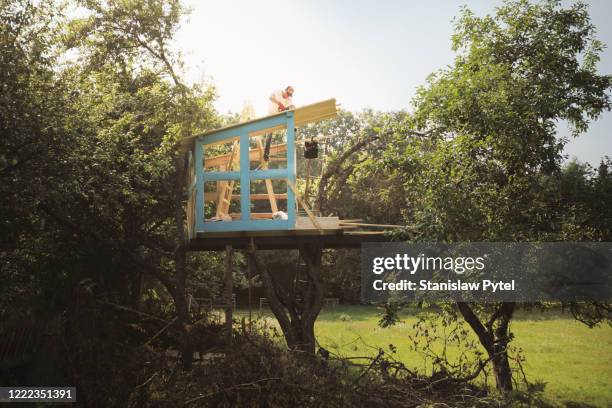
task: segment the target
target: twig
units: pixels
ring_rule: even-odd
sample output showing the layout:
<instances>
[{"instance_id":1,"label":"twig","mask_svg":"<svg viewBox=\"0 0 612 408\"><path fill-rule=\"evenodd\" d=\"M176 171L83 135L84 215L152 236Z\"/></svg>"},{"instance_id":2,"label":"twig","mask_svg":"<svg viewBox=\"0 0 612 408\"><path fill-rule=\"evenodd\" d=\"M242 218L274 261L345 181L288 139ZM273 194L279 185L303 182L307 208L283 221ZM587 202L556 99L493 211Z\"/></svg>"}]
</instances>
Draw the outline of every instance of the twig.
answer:
<instances>
[{"instance_id":1,"label":"twig","mask_svg":"<svg viewBox=\"0 0 612 408\"><path fill-rule=\"evenodd\" d=\"M160 373L156 372L148 379L143 383L135 387L135 389L138 389L144 387L150 383L150 382Z\"/></svg>"},{"instance_id":2,"label":"twig","mask_svg":"<svg viewBox=\"0 0 612 408\"><path fill-rule=\"evenodd\" d=\"M384 354L384 353L381 349L378 354L367 368L354 380L352 384L354 385L358 383L369 371L380 359Z\"/></svg>"},{"instance_id":3,"label":"twig","mask_svg":"<svg viewBox=\"0 0 612 408\"><path fill-rule=\"evenodd\" d=\"M267 378L254 381L250 383L246 383L235 385L231 387L196 397L186 401L183 406L189 405L202 399L210 397L210 396L224 392L231 391L231 390L251 386L257 386L257 383L276 380L281 380L281 378L275 377L271 378Z\"/></svg>"},{"instance_id":4,"label":"twig","mask_svg":"<svg viewBox=\"0 0 612 408\"><path fill-rule=\"evenodd\" d=\"M165 331L173 324L177 321L178 317L175 317L165 326L161 329L152 337L145 343L144 342L143 347L149 344L160 335Z\"/></svg>"},{"instance_id":5,"label":"twig","mask_svg":"<svg viewBox=\"0 0 612 408\"><path fill-rule=\"evenodd\" d=\"M148 317L152 319L158 320L162 322L167 323L167 320L164 319L157 316L140 311L131 308L106 301L99 301L99 303L100 303L112 306L117 309L127 311L144 316Z\"/></svg>"}]
</instances>

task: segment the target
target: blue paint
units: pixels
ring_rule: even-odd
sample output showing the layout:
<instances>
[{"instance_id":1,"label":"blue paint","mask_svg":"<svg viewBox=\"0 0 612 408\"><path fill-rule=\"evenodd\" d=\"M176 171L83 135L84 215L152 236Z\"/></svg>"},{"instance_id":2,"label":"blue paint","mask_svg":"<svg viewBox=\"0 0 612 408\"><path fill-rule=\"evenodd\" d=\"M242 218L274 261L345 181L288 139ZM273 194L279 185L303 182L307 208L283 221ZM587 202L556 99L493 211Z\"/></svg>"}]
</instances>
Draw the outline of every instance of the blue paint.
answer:
<instances>
[{"instance_id":1,"label":"blue paint","mask_svg":"<svg viewBox=\"0 0 612 408\"><path fill-rule=\"evenodd\" d=\"M206 144L216 143L228 139L238 137L245 133L251 133L286 124L286 119L284 115L278 115L259 121L239 126L202 136L201 136L196 139L196 143L199 142Z\"/></svg>"},{"instance_id":2,"label":"blue paint","mask_svg":"<svg viewBox=\"0 0 612 408\"><path fill-rule=\"evenodd\" d=\"M235 171L231 171L233 172L205 172L206 176L206 181L212 181L233 180L241 180L241 172Z\"/></svg>"},{"instance_id":3,"label":"blue paint","mask_svg":"<svg viewBox=\"0 0 612 408\"><path fill-rule=\"evenodd\" d=\"M270 169L266 170L254 170L250 171L250 180L276 179L285 179L288 177L288 173L287 169Z\"/></svg>"},{"instance_id":4,"label":"blue paint","mask_svg":"<svg viewBox=\"0 0 612 408\"><path fill-rule=\"evenodd\" d=\"M289 229L288 222L287 220L265 220L257 219L259 220L239 221L239 220L228 222L218 221L220 222L205 222L204 232L242 231L252 231L275 230L284 230ZM198 232L202 232L200 229Z\"/></svg>"},{"instance_id":5,"label":"blue paint","mask_svg":"<svg viewBox=\"0 0 612 408\"><path fill-rule=\"evenodd\" d=\"M296 170L295 147L294 111L290 111L286 113L287 127L287 177L295 186L296 182ZM295 196L292 190L291 190L287 184L287 211L289 228L295 228L296 217Z\"/></svg>"},{"instance_id":6,"label":"blue paint","mask_svg":"<svg viewBox=\"0 0 612 408\"><path fill-rule=\"evenodd\" d=\"M250 154L249 137L245 130L246 129L240 129L244 132L240 136L240 167L241 171L240 180L240 199L241 221L250 221L250 181L249 168Z\"/></svg>"},{"instance_id":7,"label":"blue paint","mask_svg":"<svg viewBox=\"0 0 612 408\"><path fill-rule=\"evenodd\" d=\"M197 178L194 172L194 177L191 183L187 188L187 195L186 197L188 201L191 197L192 193L196 186L196 182ZM194 166L193 159L193 155L192 151L189 151L188 153L187 166L187 170L189 174L192 170L190 169Z\"/></svg>"},{"instance_id":8,"label":"blue paint","mask_svg":"<svg viewBox=\"0 0 612 408\"><path fill-rule=\"evenodd\" d=\"M198 137L195 141L195 156L196 178L195 184L196 196L196 232L246 231L285 230L294 228L296 216L295 196L292 190L287 186L287 220L251 220L251 200L250 188L251 180L279 179L290 180L295 184L296 174L294 113L290 111L269 118ZM280 126L287 126L287 168L260 170L250 170L250 133L260 131ZM204 218L204 182L209 181L221 181L224 180L240 180L240 203L241 219L229 222L206 222ZM240 141L240 171L204 171L204 145L226 141L230 142L237 137Z\"/></svg>"},{"instance_id":9,"label":"blue paint","mask_svg":"<svg viewBox=\"0 0 612 408\"><path fill-rule=\"evenodd\" d=\"M196 223L195 227L196 231L202 231L204 228L204 164L203 144L196 142L195 145L195 163L196 185L196 204L195 215Z\"/></svg>"}]
</instances>

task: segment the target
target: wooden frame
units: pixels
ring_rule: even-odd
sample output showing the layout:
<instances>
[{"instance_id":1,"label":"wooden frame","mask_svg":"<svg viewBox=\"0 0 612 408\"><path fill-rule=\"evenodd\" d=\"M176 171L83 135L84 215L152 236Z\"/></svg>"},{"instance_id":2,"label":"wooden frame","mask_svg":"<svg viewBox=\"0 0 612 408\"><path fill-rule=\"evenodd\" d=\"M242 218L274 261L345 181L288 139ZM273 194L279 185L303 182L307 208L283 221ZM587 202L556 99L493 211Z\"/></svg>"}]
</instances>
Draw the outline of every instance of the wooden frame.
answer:
<instances>
[{"instance_id":1,"label":"wooden frame","mask_svg":"<svg viewBox=\"0 0 612 408\"><path fill-rule=\"evenodd\" d=\"M296 180L296 167L295 128L300 125L333 117L337 114L335 99L325 101L262 118L256 119L208 132L198 136L187 138L182 141L182 146L191 148L193 158L190 162L188 185L188 235L192 239L201 233L210 233L243 231L289 230L295 228L297 207L295 186ZM270 154L286 153L286 157L275 160L282 163L286 161L286 167L282 168L269 169L263 158L263 149L262 136L280 130L286 130L286 143L272 146ZM251 201L265 199L269 200L272 213L278 212L277 200L287 199L287 219L269 219L265 216L257 215L251 216ZM232 152L205 159L205 152L214 145L232 143ZM227 221L210 221L205 219L204 206L207 201L217 202L215 217ZM266 187L266 194L251 194L251 183L255 180L264 180ZM238 220L230 215L230 205L233 200L240 201L240 215ZM287 180L287 191L274 191L272 179ZM205 182L216 181L217 189L216 193L204 193ZM317 229L322 230L315 217L310 212L309 216ZM251 161L262 163L258 169L250 170ZM235 193L234 188L236 182L240 182L240 194ZM251 137L255 137L256 148L250 148ZM234 163L239 163L239 171L234 170Z\"/></svg>"}]
</instances>

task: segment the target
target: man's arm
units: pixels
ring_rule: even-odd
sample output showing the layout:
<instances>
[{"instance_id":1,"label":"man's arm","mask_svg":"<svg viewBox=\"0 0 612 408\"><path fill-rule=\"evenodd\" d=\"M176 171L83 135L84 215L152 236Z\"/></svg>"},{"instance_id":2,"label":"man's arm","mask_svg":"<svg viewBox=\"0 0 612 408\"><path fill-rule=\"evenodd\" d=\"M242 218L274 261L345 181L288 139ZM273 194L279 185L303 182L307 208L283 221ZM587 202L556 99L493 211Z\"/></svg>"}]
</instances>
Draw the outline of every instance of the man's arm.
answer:
<instances>
[{"instance_id":1,"label":"man's arm","mask_svg":"<svg viewBox=\"0 0 612 408\"><path fill-rule=\"evenodd\" d=\"M277 99L274 93L269 97L269 99L270 101L278 106L279 110L280 111L281 111L285 110L285 106Z\"/></svg>"}]
</instances>

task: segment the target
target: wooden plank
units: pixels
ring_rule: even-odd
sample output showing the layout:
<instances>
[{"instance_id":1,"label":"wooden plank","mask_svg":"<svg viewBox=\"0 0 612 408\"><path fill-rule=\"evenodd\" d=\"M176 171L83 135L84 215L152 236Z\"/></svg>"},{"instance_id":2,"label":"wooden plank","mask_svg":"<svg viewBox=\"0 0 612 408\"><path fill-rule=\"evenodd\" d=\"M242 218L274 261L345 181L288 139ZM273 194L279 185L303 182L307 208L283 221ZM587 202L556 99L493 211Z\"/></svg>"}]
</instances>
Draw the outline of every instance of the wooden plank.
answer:
<instances>
[{"instance_id":1,"label":"wooden plank","mask_svg":"<svg viewBox=\"0 0 612 408\"><path fill-rule=\"evenodd\" d=\"M371 227L386 228L404 228L404 226L398 225L375 224L362 223L344 222L342 222L341 220L340 225L345 226L343 225L350 226L361 226L365 227L367 226Z\"/></svg>"},{"instance_id":2,"label":"wooden plank","mask_svg":"<svg viewBox=\"0 0 612 408\"><path fill-rule=\"evenodd\" d=\"M384 235L385 233L385 231L352 231L348 232L345 232L345 235Z\"/></svg>"},{"instance_id":3,"label":"wooden plank","mask_svg":"<svg viewBox=\"0 0 612 408\"><path fill-rule=\"evenodd\" d=\"M315 228L310 228L308 229L281 229L259 230L229 231L218 231L198 232L197 238L223 238L246 237L287 237L308 236L321 237L322 235L329 236L340 237L349 233L340 229L338 230L323 230L323 235ZM266 222L270 222L273 220L262 220Z\"/></svg>"},{"instance_id":4,"label":"wooden plank","mask_svg":"<svg viewBox=\"0 0 612 408\"><path fill-rule=\"evenodd\" d=\"M280 131L286 129L286 125L278 125L278 126L256 131L249 133L249 137L254 137L266 135L266 134Z\"/></svg>"},{"instance_id":5,"label":"wooden plank","mask_svg":"<svg viewBox=\"0 0 612 408\"><path fill-rule=\"evenodd\" d=\"M303 125L307 123L311 120L318 121L322 116L332 117L337 114L336 101L334 98L296 108L293 112L296 114L296 120L293 126ZM192 136L185 138L180 141L181 147L188 148L196 138L211 136L217 133L224 132L230 129L242 127L277 116L285 115L286 112L279 113L263 117L213 130L208 131L202 134ZM268 133L275 127L271 127L259 132ZM224 139L221 143L227 143L230 139ZM235 134L239 134L238 129ZM313 116L314 111L317 115ZM238 139L237 135L234 139Z\"/></svg>"},{"instance_id":6,"label":"wooden plank","mask_svg":"<svg viewBox=\"0 0 612 408\"><path fill-rule=\"evenodd\" d=\"M314 215L310 210L304 201L302 200L293 183L290 179L287 179L287 183L289 187L293 192L295 196L299 203L306 212L312 223L317 229L320 232L324 231Z\"/></svg>"},{"instance_id":7,"label":"wooden plank","mask_svg":"<svg viewBox=\"0 0 612 408\"><path fill-rule=\"evenodd\" d=\"M251 213L251 219L272 219L273 216L272 213ZM240 215L240 213L231 213L232 217L236 216L239 217Z\"/></svg>"},{"instance_id":8,"label":"wooden plank","mask_svg":"<svg viewBox=\"0 0 612 408\"><path fill-rule=\"evenodd\" d=\"M207 143L206 146L207 148L213 146L230 143L233 142L241 140L239 136L232 136L232 137L214 142L210 143ZM183 145L188 139L186 138L180 141L181 145ZM194 139L190 140L193 142Z\"/></svg>"},{"instance_id":9,"label":"wooden plank","mask_svg":"<svg viewBox=\"0 0 612 408\"><path fill-rule=\"evenodd\" d=\"M323 230L336 230L340 229L338 217L315 217L318 223ZM315 229L313 224L309 217L300 216L296 218L295 229Z\"/></svg>"},{"instance_id":10,"label":"wooden plank","mask_svg":"<svg viewBox=\"0 0 612 408\"><path fill-rule=\"evenodd\" d=\"M268 200L270 195L266 194L251 194L251 200L254 201ZM286 200L287 198L287 194L285 193L275 193L273 197L277 200Z\"/></svg>"},{"instance_id":11,"label":"wooden plank","mask_svg":"<svg viewBox=\"0 0 612 408\"><path fill-rule=\"evenodd\" d=\"M310 123L327 118L333 117L337 114L335 98L324 101L318 103L302 107L295 110L295 125L298 126L308 123Z\"/></svg>"},{"instance_id":12,"label":"wooden plank","mask_svg":"<svg viewBox=\"0 0 612 408\"><path fill-rule=\"evenodd\" d=\"M218 192L205 192L205 202L216 202L218 198ZM269 197L267 193L262 194L251 194L251 201L260 201L269 200ZM276 200L287 200L287 193L275 193L274 195ZM231 198L232 202L240 199L240 194L233 194Z\"/></svg>"},{"instance_id":13,"label":"wooden plank","mask_svg":"<svg viewBox=\"0 0 612 408\"><path fill-rule=\"evenodd\" d=\"M305 106L294 109L294 126L297 127L331 118L336 116L337 112L335 99L330 99L328 100ZM280 125L271 128L255 131L249 134L252 136L257 136L285 129L285 126Z\"/></svg>"},{"instance_id":14,"label":"wooden plank","mask_svg":"<svg viewBox=\"0 0 612 408\"><path fill-rule=\"evenodd\" d=\"M225 154L216 156L209 158L205 158L204 161L205 168L209 168L219 166L227 161L227 159L232 153ZM259 148L249 149L249 158L251 162L263 162L264 159L260 158ZM278 154L286 152L286 143L281 144L271 145L270 150L270 155ZM281 159L286 161L286 158Z\"/></svg>"}]
</instances>

